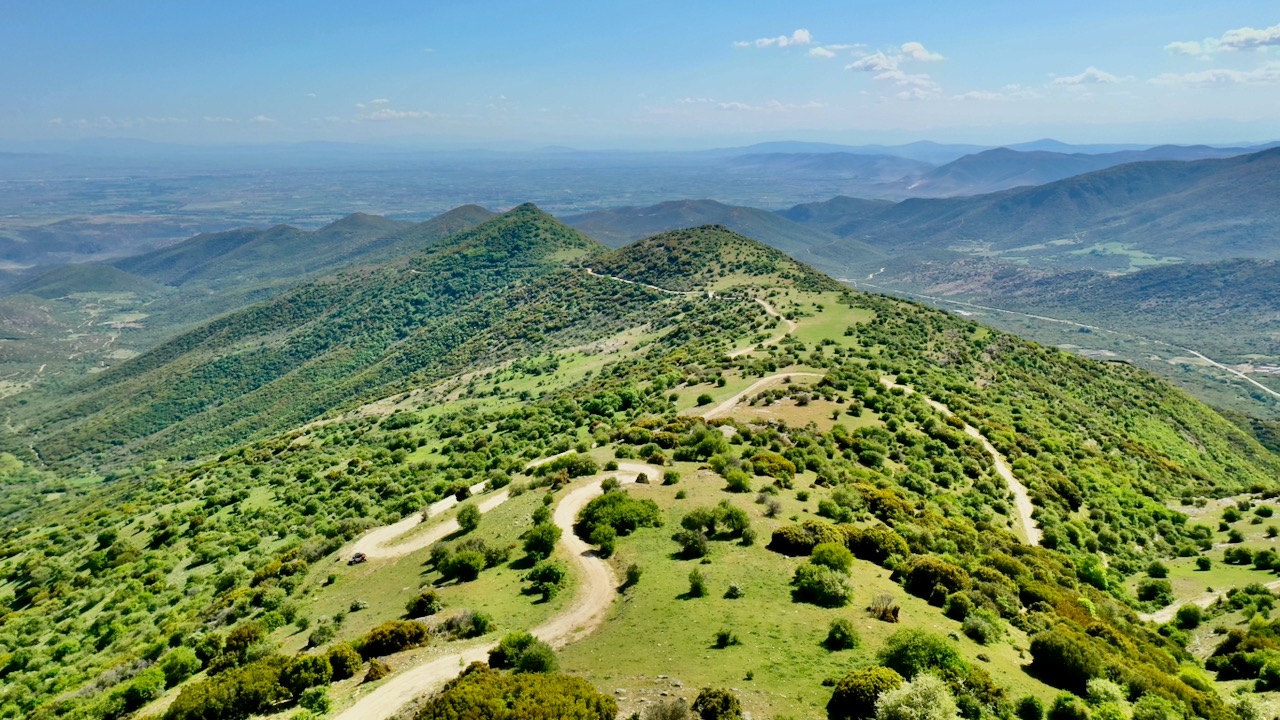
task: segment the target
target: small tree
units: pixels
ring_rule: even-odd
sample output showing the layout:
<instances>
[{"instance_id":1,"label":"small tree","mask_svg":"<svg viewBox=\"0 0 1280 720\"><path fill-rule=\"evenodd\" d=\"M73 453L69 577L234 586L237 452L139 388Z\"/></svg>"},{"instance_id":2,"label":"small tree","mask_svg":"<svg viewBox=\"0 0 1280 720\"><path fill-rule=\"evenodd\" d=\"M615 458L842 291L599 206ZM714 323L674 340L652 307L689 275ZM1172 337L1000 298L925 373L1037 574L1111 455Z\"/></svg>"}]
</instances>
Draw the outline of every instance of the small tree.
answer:
<instances>
[{"instance_id":1,"label":"small tree","mask_svg":"<svg viewBox=\"0 0 1280 720\"><path fill-rule=\"evenodd\" d=\"M478 507L473 504L466 504L458 512L456 518L462 532L469 533L473 531L479 526L481 519L481 513Z\"/></svg>"},{"instance_id":2,"label":"small tree","mask_svg":"<svg viewBox=\"0 0 1280 720\"><path fill-rule=\"evenodd\" d=\"M837 651L855 648L859 646L861 642L860 636L852 622L844 618L836 618L830 625L828 634L823 643L825 648L832 651Z\"/></svg>"},{"instance_id":3,"label":"small tree","mask_svg":"<svg viewBox=\"0 0 1280 720\"><path fill-rule=\"evenodd\" d=\"M929 674L921 674L911 681L881 695L875 705L875 720L953 720L958 718L958 708L947 685L941 680Z\"/></svg>"},{"instance_id":4,"label":"small tree","mask_svg":"<svg viewBox=\"0 0 1280 720\"><path fill-rule=\"evenodd\" d=\"M280 684L287 689L294 698L298 698L309 688L328 684L332 679L332 669L327 655L307 655L303 654L291 659L283 669L280 675Z\"/></svg>"},{"instance_id":5,"label":"small tree","mask_svg":"<svg viewBox=\"0 0 1280 720\"><path fill-rule=\"evenodd\" d=\"M881 695L902 685L904 681L900 674L891 669L882 667L873 667L848 673L837 683L832 696L827 705L828 720L866 720L873 716L876 703Z\"/></svg>"},{"instance_id":6,"label":"small tree","mask_svg":"<svg viewBox=\"0 0 1280 720\"><path fill-rule=\"evenodd\" d=\"M423 589L406 604L406 614L410 618L424 617L434 615L443 608L443 604L434 590L430 589Z\"/></svg>"},{"instance_id":7,"label":"small tree","mask_svg":"<svg viewBox=\"0 0 1280 720\"><path fill-rule=\"evenodd\" d=\"M699 570L695 569L690 572L688 577L690 588L688 593L689 597L696 598L704 597L707 593L707 589L705 580L702 574Z\"/></svg>"},{"instance_id":8,"label":"small tree","mask_svg":"<svg viewBox=\"0 0 1280 720\"><path fill-rule=\"evenodd\" d=\"M1037 697L1028 695L1022 698L1018 703L1016 709L1016 715L1019 720L1043 720L1045 712L1043 702Z\"/></svg>"},{"instance_id":9,"label":"small tree","mask_svg":"<svg viewBox=\"0 0 1280 720\"><path fill-rule=\"evenodd\" d=\"M1204 613L1198 604L1190 603L1178 608L1176 615L1176 623L1179 628L1187 630L1196 629L1200 624Z\"/></svg>"},{"instance_id":10,"label":"small tree","mask_svg":"<svg viewBox=\"0 0 1280 720\"><path fill-rule=\"evenodd\" d=\"M332 680L343 680L354 676L363 662L358 652L348 643L342 643L332 646L328 653L328 657L332 672Z\"/></svg>"},{"instance_id":11,"label":"small tree","mask_svg":"<svg viewBox=\"0 0 1280 720\"><path fill-rule=\"evenodd\" d=\"M701 689L691 708L701 720L741 720L743 716L740 701L729 689L708 688Z\"/></svg>"},{"instance_id":12,"label":"small tree","mask_svg":"<svg viewBox=\"0 0 1280 720\"><path fill-rule=\"evenodd\" d=\"M548 522L536 525L525 534L523 548L525 552L536 560L544 559L550 556L554 550L555 544L559 541L562 531L557 525Z\"/></svg>"}]
</instances>

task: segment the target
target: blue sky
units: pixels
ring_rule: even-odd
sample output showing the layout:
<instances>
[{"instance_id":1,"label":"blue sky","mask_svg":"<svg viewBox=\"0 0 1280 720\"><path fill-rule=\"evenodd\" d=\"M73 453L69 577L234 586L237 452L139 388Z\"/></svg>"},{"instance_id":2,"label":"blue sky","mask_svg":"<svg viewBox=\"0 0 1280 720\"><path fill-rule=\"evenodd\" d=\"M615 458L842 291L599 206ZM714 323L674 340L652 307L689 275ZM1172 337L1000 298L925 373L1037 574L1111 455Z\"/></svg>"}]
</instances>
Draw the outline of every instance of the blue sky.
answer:
<instances>
[{"instance_id":1,"label":"blue sky","mask_svg":"<svg viewBox=\"0 0 1280 720\"><path fill-rule=\"evenodd\" d=\"M1280 6L1271 2L1196 1L950 2L774 2L683 0L533 2L426 0L384 3L100 0L7 2L0 28L0 138L15 140L123 137L182 143L247 143L322 140L441 147L518 147L557 144L591 148L672 148L711 147L782 138L854 143L928 140L1000 143L1050 136L1073 142L1221 142L1280 139Z\"/></svg>"}]
</instances>

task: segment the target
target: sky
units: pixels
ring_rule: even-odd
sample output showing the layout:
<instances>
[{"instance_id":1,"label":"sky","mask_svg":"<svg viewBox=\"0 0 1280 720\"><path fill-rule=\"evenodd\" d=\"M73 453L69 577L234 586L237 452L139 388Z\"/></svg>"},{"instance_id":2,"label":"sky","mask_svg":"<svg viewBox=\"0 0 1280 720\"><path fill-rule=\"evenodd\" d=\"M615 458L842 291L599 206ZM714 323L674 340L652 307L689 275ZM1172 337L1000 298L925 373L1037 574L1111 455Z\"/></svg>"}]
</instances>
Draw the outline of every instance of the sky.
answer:
<instances>
[{"instance_id":1,"label":"sky","mask_svg":"<svg viewBox=\"0 0 1280 720\"><path fill-rule=\"evenodd\" d=\"M0 139L14 141L128 138L183 144L239 144L327 141L439 148L572 146L578 148L685 149L787 139L863 144L920 140L998 144L1052 137L1068 142L1219 143L1280 140L1280 4L1268 2L1181 0L898 2L703 0L482 1L420 0L416 2L144 0L6 0L0 30Z\"/></svg>"}]
</instances>

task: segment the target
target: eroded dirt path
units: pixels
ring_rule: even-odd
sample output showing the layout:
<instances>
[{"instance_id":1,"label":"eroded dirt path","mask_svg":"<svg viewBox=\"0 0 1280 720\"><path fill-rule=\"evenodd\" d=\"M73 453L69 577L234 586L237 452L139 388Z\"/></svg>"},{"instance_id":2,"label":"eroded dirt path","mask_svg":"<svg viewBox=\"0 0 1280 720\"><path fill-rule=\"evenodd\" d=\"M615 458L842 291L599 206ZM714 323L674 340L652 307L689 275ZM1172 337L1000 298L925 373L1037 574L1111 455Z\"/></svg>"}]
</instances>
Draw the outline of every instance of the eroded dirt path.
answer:
<instances>
[{"instance_id":1,"label":"eroded dirt path","mask_svg":"<svg viewBox=\"0 0 1280 720\"><path fill-rule=\"evenodd\" d=\"M1004 457L977 428L965 423L963 430L969 436L979 441L982 446L992 459L997 473L1004 481L1014 495L1015 508L1028 545L1039 546L1042 534L1038 524L1032 516L1034 508L1026 488L1017 478ZM945 405L931 398L924 398L928 404L946 417L955 417L954 413ZM911 387L899 384L884 376L880 383L888 388L899 388L910 395L916 391Z\"/></svg>"},{"instance_id":2,"label":"eroded dirt path","mask_svg":"<svg viewBox=\"0 0 1280 720\"><path fill-rule=\"evenodd\" d=\"M794 333L798 326L796 322L784 316L772 305L764 299L756 298L756 302L762 306L767 314L780 320L786 325L786 330L775 336L764 341L759 345L768 346L774 345L785 339L789 334ZM727 357L734 358L753 352L757 346L752 345L729 352Z\"/></svg>"},{"instance_id":3,"label":"eroded dirt path","mask_svg":"<svg viewBox=\"0 0 1280 720\"><path fill-rule=\"evenodd\" d=\"M1160 624L1166 623L1174 619L1178 610L1183 606L1193 604L1205 608L1222 598L1226 597L1227 590L1211 592L1176 602L1152 613L1143 613L1138 616L1145 621L1150 621ZM1280 590L1280 580L1266 583L1264 587L1271 591Z\"/></svg>"},{"instance_id":4,"label":"eroded dirt path","mask_svg":"<svg viewBox=\"0 0 1280 720\"><path fill-rule=\"evenodd\" d=\"M661 478L662 468L644 463L620 462L618 470L600 473L579 484L558 503L552 519L563 531L560 543L571 557L580 580L574 600L566 610L530 631L557 649L593 632L603 621L616 594L617 581L608 563L595 555L590 546L573 534L572 526L579 511L592 499L602 493L600 482L607 477L616 477L622 484L633 483L642 472L652 479ZM382 720L393 716L408 703L434 691L472 662L485 661L494 642L462 648L453 653L413 666L394 675L337 716L335 720ZM399 551L412 544L415 550L427 547L431 542L421 543L419 538L436 537L434 542L457 530L457 522L451 520L406 543L389 544L422 521L417 515L403 521L370 531L344 554L350 554L372 537L377 541L367 545L376 552L396 553L379 557L392 557L414 551ZM503 491L481 502L480 508L484 513L506 501L508 495ZM448 498L432 506L432 516L436 507L447 503ZM452 531L438 533L452 524Z\"/></svg>"},{"instance_id":5,"label":"eroded dirt path","mask_svg":"<svg viewBox=\"0 0 1280 720\"><path fill-rule=\"evenodd\" d=\"M747 397L768 387L779 383L788 378L806 378L821 379L824 374L805 372L792 372L788 373L779 373L761 378L745 389L701 414L704 419L713 419L727 414Z\"/></svg>"}]
</instances>

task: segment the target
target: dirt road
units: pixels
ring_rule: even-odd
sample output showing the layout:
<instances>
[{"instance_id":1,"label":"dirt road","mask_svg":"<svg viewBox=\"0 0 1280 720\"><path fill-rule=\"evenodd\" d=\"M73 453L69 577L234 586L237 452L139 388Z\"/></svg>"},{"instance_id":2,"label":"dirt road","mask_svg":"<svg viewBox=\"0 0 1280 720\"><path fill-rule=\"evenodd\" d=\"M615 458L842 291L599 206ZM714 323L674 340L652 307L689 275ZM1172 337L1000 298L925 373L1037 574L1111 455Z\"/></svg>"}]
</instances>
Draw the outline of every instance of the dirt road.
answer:
<instances>
[{"instance_id":1,"label":"dirt road","mask_svg":"<svg viewBox=\"0 0 1280 720\"><path fill-rule=\"evenodd\" d=\"M787 329L778 335L771 338L760 344L767 346L774 345L781 341L796 330L797 326L796 322L785 317L773 306L765 300L758 298L755 301L760 304L769 315L777 318L785 324ZM747 347L738 349L728 353L728 357L735 358L753 352L756 348L755 344Z\"/></svg>"},{"instance_id":2,"label":"dirt road","mask_svg":"<svg viewBox=\"0 0 1280 720\"><path fill-rule=\"evenodd\" d=\"M966 434L980 442L984 449L992 459L997 473L1005 482L1014 495L1016 511L1025 534L1026 543L1033 546L1039 545L1042 533L1032 515L1034 508L1026 488L1016 477L1006 460L982 433L976 428L966 423L963 429ZM946 417L953 417L954 413L943 404L930 398L925 398L928 404ZM915 392L913 388L899 384L887 377L881 379L881 384L889 388L899 388L910 395Z\"/></svg>"},{"instance_id":3,"label":"dirt road","mask_svg":"<svg viewBox=\"0 0 1280 720\"><path fill-rule=\"evenodd\" d=\"M1226 590L1207 593L1180 601L1152 613L1146 613L1138 615L1141 619L1161 624L1171 621L1175 617L1178 610L1185 605L1194 604L1203 608L1209 606L1219 599L1226 596ZM1265 585L1268 590L1274 591L1280 589L1280 581L1274 581Z\"/></svg>"},{"instance_id":4,"label":"dirt road","mask_svg":"<svg viewBox=\"0 0 1280 720\"><path fill-rule=\"evenodd\" d=\"M558 503L552 519L563 531L560 543L567 550L576 566L580 583L572 604L563 612L530 632L558 649L590 633L602 623L616 594L617 581L607 562L595 556L589 545L573 534L572 525L582 507L602 493L599 482L608 477L617 477L621 483L633 483L642 472L652 479L661 478L662 468L644 463L620 462L618 470L598 474L582 482ZM393 716L408 703L433 691L473 661L485 661L493 643L472 646L409 668L393 676L337 716L335 720L382 720ZM407 520L369 532L352 549L373 535L379 540L368 546L378 552L395 551L411 543L385 545L397 536L391 534L393 528L405 527ZM416 537L412 542L418 550L430 544L421 544ZM487 500L507 500L504 492ZM493 502L488 509L481 505L483 512L502 503ZM457 529L453 520L441 524L442 528L450 524ZM437 535L435 527L429 534Z\"/></svg>"},{"instance_id":5,"label":"dirt road","mask_svg":"<svg viewBox=\"0 0 1280 720\"><path fill-rule=\"evenodd\" d=\"M748 396L758 392L771 385L776 384L786 378L810 378L819 379L825 376L817 373L799 372L792 373L780 373L762 378L753 383L749 387L701 414L704 419L712 419L726 414Z\"/></svg>"}]
</instances>

